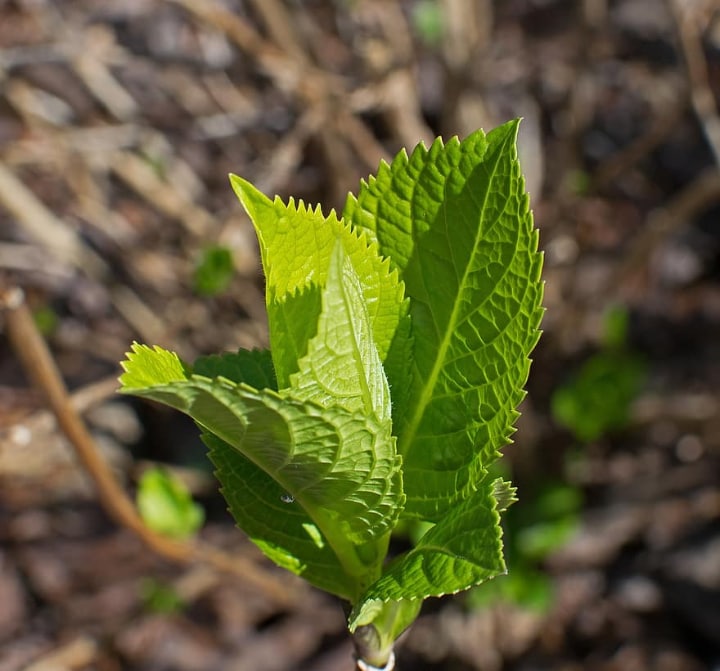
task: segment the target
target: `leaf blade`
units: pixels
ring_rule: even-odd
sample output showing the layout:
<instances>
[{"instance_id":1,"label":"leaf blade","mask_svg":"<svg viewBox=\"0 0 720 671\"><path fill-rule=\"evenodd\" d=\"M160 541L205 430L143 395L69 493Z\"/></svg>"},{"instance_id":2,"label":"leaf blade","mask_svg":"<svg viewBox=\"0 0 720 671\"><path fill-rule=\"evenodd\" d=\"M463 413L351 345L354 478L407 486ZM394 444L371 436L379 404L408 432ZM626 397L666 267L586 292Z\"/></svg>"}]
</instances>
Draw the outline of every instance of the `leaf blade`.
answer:
<instances>
[{"instance_id":1,"label":"leaf blade","mask_svg":"<svg viewBox=\"0 0 720 671\"><path fill-rule=\"evenodd\" d=\"M257 349L250 350L240 349L238 351L200 357L193 364L193 373L205 377L212 378L223 377L237 384L244 383L256 389L269 389L277 391L277 384L270 351Z\"/></svg>"},{"instance_id":2,"label":"leaf blade","mask_svg":"<svg viewBox=\"0 0 720 671\"><path fill-rule=\"evenodd\" d=\"M389 422L382 422L361 412L351 413L337 406L326 408L266 389L256 390L244 384L237 385L224 378L210 379L184 372L185 380L167 379L179 376L180 367L175 367L172 375L162 374L158 385L146 377L144 387L125 387L123 391L162 402L189 415L204 429L239 452L299 503L331 547L345 571L362 586L378 571L388 535L401 509L402 485L400 466ZM142 356L133 356L124 362L127 379L134 380L136 365L152 366L151 358L176 360L163 350L137 346Z\"/></svg>"},{"instance_id":3,"label":"leaf blade","mask_svg":"<svg viewBox=\"0 0 720 671\"><path fill-rule=\"evenodd\" d=\"M326 281L333 250L338 237L360 279L376 346L381 359L385 360L399 324L407 312L403 286L388 260L380 257L376 242L361 231L354 231L336 216L333 210L326 218L318 207L313 210L300 201L296 204L292 199L286 204L268 198L247 181L235 175L230 175L231 184L256 229L266 278L266 298L272 353L280 389L288 388L290 375L298 371L298 361L305 355L321 310L320 292Z\"/></svg>"},{"instance_id":4,"label":"leaf blade","mask_svg":"<svg viewBox=\"0 0 720 671\"><path fill-rule=\"evenodd\" d=\"M266 556L280 566L302 577L315 586L343 598L350 598L356 590L354 578L348 575L332 549L309 515L267 474L230 445L211 433L203 433L202 438L207 447L229 509L237 524L262 551Z\"/></svg>"},{"instance_id":5,"label":"leaf blade","mask_svg":"<svg viewBox=\"0 0 720 671\"><path fill-rule=\"evenodd\" d=\"M429 149L419 146L409 157L402 151L390 165L382 164L377 176L364 183L357 198L349 197L343 215L354 226L366 229L377 239L381 253L390 257L405 283L412 321L414 366L404 407L394 408L395 433L400 437L398 448L405 459L406 514L436 521L458 502L471 495L489 465L499 456L499 449L509 442L529 368L529 354L537 340L541 313L540 255L515 148L517 123L509 123L486 135L479 131L462 141L436 142Z\"/></svg>"},{"instance_id":6,"label":"leaf blade","mask_svg":"<svg viewBox=\"0 0 720 671\"><path fill-rule=\"evenodd\" d=\"M299 363L299 371L290 377L293 397L319 403L324 406L339 405L349 411L361 411L374 414L380 421L390 421L390 393L380 358L374 343L370 321L360 281L349 258L338 239L331 257L326 283L322 291L322 306L316 335L309 341L307 354Z\"/></svg>"},{"instance_id":7,"label":"leaf blade","mask_svg":"<svg viewBox=\"0 0 720 671\"><path fill-rule=\"evenodd\" d=\"M486 478L472 495L456 507L421 538L415 547L391 563L376 582L370 587L357 604L350 618L351 629L367 623L377 609L378 603L436 597L464 590L506 572L502 549L502 534L497 506L493 493L496 483Z\"/></svg>"}]
</instances>

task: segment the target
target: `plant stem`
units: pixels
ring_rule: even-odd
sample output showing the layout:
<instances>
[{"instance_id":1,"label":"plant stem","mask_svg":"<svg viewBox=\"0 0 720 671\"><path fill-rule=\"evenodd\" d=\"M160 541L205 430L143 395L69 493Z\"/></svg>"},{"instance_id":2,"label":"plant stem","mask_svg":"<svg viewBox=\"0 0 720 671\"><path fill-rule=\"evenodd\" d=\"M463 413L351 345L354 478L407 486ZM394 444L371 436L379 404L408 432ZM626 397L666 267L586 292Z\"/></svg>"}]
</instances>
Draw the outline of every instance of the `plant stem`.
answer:
<instances>
[{"instance_id":1,"label":"plant stem","mask_svg":"<svg viewBox=\"0 0 720 671\"><path fill-rule=\"evenodd\" d=\"M393 646L394 640L384 644L378 630L373 624L358 627L353 636L353 642L355 646L358 671L393 671L395 664Z\"/></svg>"},{"instance_id":2,"label":"plant stem","mask_svg":"<svg viewBox=\"0 0 720 671\"><path fill-rule=\"evenodd\" d=\"M364 660L359 658L356 661L358 671L393 671L395 668L395 656L393 651L391 650L386 664L380 667L370 664Z\"/></svg>"}]
</instances>

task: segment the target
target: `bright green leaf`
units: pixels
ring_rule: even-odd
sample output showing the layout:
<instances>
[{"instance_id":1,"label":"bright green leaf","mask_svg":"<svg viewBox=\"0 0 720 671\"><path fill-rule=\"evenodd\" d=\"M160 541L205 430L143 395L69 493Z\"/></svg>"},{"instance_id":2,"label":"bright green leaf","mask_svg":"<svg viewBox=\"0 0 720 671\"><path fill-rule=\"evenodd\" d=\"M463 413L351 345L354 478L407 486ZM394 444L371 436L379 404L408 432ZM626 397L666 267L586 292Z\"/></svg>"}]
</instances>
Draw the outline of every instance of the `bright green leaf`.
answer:
<instances>
[{"instance_id":1,"label":"bright green leaf","mask_svg":"<svg viewBox=\"0 0 720 671\"><path fill-rule=\"evenodd\" d=\"M494 495L495 483L485 480L474 494L455 507L419 540L416 546L390 564L379 579L370 587L350 617L350 628L365 624L377 608L377 602L422 599L433 596L440 596L466 589L504 573L505 567L502 550L502 534Z\"/></svg>"},{"instance_id":2,"label":"bright green leaf","mask_svg":"<svg viewBox=\"0 0 720 671\"><path fill-rule=\"evenodd\" d=\"M302 507L331 546L346 570L362 582L366 573L375 571L383 556L376 556L380 546L372 547L367 543L383 544L402 507L402 489L400 467L389 422L379 422L373 416L349 412L338 406L325 408L268 390L256 390L244 384L237 385L221 378L212 380L199 376L189 376L184 379L157 384L145 377L146 386L142 388L124 388L123 391L153 399L185 412L207 431L233 447L273 479L283 491ZM144 348L142 362L146 368L154 356L162 362L170 358L164 350ZM126 370L125 379L135 380L135 366L140 359L136 356L123 363Z\"/></svg>"},{"instance_id":3,"label":"bright green leaf","mask_svg":"<svg viewBox=\"0 0 720 671\"><path fill-rule=\"evenodd\" d=\"M175 353L163 349L158 346L154 347L133 343L130 352L126 354L127 359L120 364L125 371L119 379L122 386L122 391L130 393L135 389L142 390L151 386L186 380L188 370L186 366Z\"/></svg>"},{"instance_id":4,"label":"bright green leaf","mask_svg":"<svg viewBox=\"0 0 720 671\"><path fill-rule=\"evenodd\" d=\"M423 599L467 589L505 571L499 516L515 499L514 487L488 470L511 435L541 317L541 258L516 153L517 121L491 131L415 149L410 157L401 153L347 201L342 220L295 201L270 200L246 181L231 175L231 183L256 228L265 274L271 352L240 352L198 359L193 371L171 353L136 345L124 363L123 390L163 402L190 415L200 426L233 516L268 557L316 585L348 599L354 607L350 621L362 659L382 667L390 657L394 639L416 616ZM401 517L424 531L413 548L384 566L389 536Z\"/></svg>"},{"instance_id":5,"label":"bright green leaf","mask_svg":"<svg viewBox=\"0 0 720 671\"><path fill-rule=\"evenodd\" d=\"M331 259L326 284L322 292L322 308L318 320L317 333L309 343L308 353L299 363L299 372L291 376L291 388L294 398L312 401L324 406L338 405L352 412L359 411L373 415L381 421L390 421L390 393L380 358L374 343L370 321L359 278L338 239Z\"/></svg>"},{"instance_id":6,"label":"bright green leaf","mask_svg":"<svg viewBox=\"0 0 720 671\"><path fill-rule=\"evenodd\" d=\"M273 202L245 180L232 174L231 183L256 228L266 277L266 299L272 354L280 390L289 386L289 376L298 371L298 361L306 354L309 340L314 336L321 310L321 290L326 282L332 253L338 237L360 280L376 346L381 359L385 360L407 308L403 298L403 286L387 260L381 258L376 245L361 232L354 232L332 212L326 218L318 207L311 210L301 201L296 205L292 198L286 206L277 197Z\"/></svg>"},{"instance_id":7,"label":"bright green leaf","mask_svg":"<svg viewBox=\"0 0 720 671\"><path fill-rule=\"evenodd\" d=\"M409 158L402 151L390 165L382 164L377 176L363 183L358 197L349 196L344 213L345 219L375 235L383 255L389 256L401 276L411 303L413 345L410 389L402 408L395 397L393 417L400 452L404 457L404 478L407 497L406 514L435 521L472 493L487 468L509 441L529 368L529 354L537 341L541 310L542 286L540 282L541 259L515 148L517 121L485 134L480 130L461 142L454 138L445 145L438 139L429 150L420 145Z\"/></svg>"}]
</instances>

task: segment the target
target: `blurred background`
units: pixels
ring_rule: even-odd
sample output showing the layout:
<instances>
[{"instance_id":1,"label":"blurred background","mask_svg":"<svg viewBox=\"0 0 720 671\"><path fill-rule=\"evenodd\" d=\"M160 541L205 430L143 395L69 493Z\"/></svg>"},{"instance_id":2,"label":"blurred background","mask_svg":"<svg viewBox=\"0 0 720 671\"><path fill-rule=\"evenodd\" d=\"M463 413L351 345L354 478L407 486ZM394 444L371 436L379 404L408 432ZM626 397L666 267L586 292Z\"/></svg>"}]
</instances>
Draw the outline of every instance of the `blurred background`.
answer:
<instances>
[{"instance_id":1,"label":"blurred background","mask_svg":"<svg viewBox=\"0 0 720 671\"><path fill-rule=\"evenodd\" d=\"M458 597L430 601L398 650L400 670L612 670L697 671L720 668L720 9L712 0L0 0L0 277L21 288L94 439L114 471L164 532L197 535L204 542L252 561L290 591L298 582L269 566L231 523L193 426L177 413L115 396L118 365L133 339L174 349L184 357L267 344L262 276L252 227L228 185L228 172L238 173L266 192L342 209L346 193L399 149L523 117L519 150L545 257L546 312L515 440L503 461L521 496L505 520L510 575ZM183 566L164 560L110 520L6 338L0 334L0 671L74 669L172 671L350 671L353 665L342 613L335 601L314 591L281 606L256 587L205 566Z\"/></svg>"}]
</instances>

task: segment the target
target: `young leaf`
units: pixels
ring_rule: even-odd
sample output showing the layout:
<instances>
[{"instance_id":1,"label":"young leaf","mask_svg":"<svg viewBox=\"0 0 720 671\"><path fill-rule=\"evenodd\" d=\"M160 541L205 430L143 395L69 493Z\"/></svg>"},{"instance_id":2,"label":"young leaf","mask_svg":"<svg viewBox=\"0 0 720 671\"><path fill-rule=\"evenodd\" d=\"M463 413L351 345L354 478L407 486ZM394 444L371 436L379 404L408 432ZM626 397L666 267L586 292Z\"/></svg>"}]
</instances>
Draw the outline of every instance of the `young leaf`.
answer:
<instances>
[{"instance_id":1,"label":"young leaf","mask_svg":"<svg viewBox=\"0 0 720 671\"><path fill-rule=\"evenodd\" d=\"M124 372L119 379L123 391L129 393L131 389L143 389L147 387L186 380L189 372L187 367L180 359L176 353L165 350L158 346L150 347L134 342L131 348L131 352L127 353L127 360L121 363Z\"/></svg>"},{"instance_id":2,"label":"young leaf","mask_svg":"<svg viewBox=\"0 0 720 671\"><path fill-rule=\"evenodd\" d=\"M506 572L502 549L502 535L496 502L493 494L496 484L488 478L484 480L475 492L454 508L423 536L413 549L402 555L387 567L383 574L368 590L355 607L350 617L350 631L374 620L379 603L419 599L453 593L478 584Z\"/></svg>"},{"instance_id":3,"label":"young leaf","mask_svg":"<svg viewBox=\"0 0 720 671\"><path fill-rule=\"evenodd\" d=\"M266 389L256 390L244 384L237 385L220 377L215 380L188 374L183 380L176 379L184 369L176 356L162 350L136 345L123 365L126 372L121 378L124 392L150 398L185 412L203 428L234 448L274 480L281 489L304 509L337 556L346 571L361 581L377 569L379 547L367 545L372 541L382 546L402 507L402 489L400 467L389 422L380 422L371 415L350 412L338 406L326 408ZM144 370L160 370L157 383L147 375L142 376L143 387L132 384L139 378L136 369L139 365ZM167 361L176 362L169 374L161 364Z\"/></svg>"},{"instance_id":4,"label":"young leaf","mask_svg":"<svg viewBox=\"0 0 720 671\"><path fill-rule=\"evenodd\" d=\"M338 405L352 412L359 411L370 414L382 421L390 421L390 393L381 362L374 342L368 313L359 278L338 239L331 257L326 283L322 293L322 308L318 320L317 333L309 343L307 355L299 362L299 372L291 376L291 387L294 398L312 401L324 406Z\"/></svg>"},{"instance_id":5,"label":"young leaf","mask_svg":"<svg viewBox=\"0 0 720 671\"><path fill-rule=\"evenodd\" d=\"M356 590L355 579L347 575L329 544L308 514L274 479L233 447L213 434L205 431L201 437L207 447L231 513L238 525L261 549L269 558L280 566L302 577L317 587L344 598L350 598ZM269 350L240 351L202 357L194 362L193 373L211 378L223 377L238 384L245 383L259 389L277 389Z\"/></svg>"},{"instance_id":6,"label":"young leaf","mask_svg":"<svg viewBox=\"0 0 720 671\"><path fill-rule=\"evenodd\" d=\"M398 436L398 450L403 456L407 515L436 521L471 494L510 437L529 368L529 354L538 339L541 314L540 254L515 149L518 122L509 123L486 135L480 130L462 141L435 141L429 150L418 146L409 158L402 151L390 165L382 164L377 176L362 184L358 197L349 196L342 218L371 233L401 275L410 301L413 341L413 370L406 399L393 399L394 434Z\"/></svg>"},{"instance_id":7,"label":"young leaf","mask_svg":"<svg viewBox=\"0 0 720 671\"><path fill-rule=\"evenodd\" d=\"M272 354L280 390L288 387L291 374L297 372L299 360L306 354L309 340L313 337L321 309L321 290L326 282L333 249L338 237L360 280L375 342L381 361L385 360L396 332L407 311L407 306L403 299L403 285L387 260L380 257L376 244L360 232L355 232L337 218L333 211L325 218L319 207L311 210L301 201L297 204L292 200L286 205L277 198L272 201L245 180L232 174L231 183L256 228L266 277L266 298Z\"/></svg>"}]
</instances>

